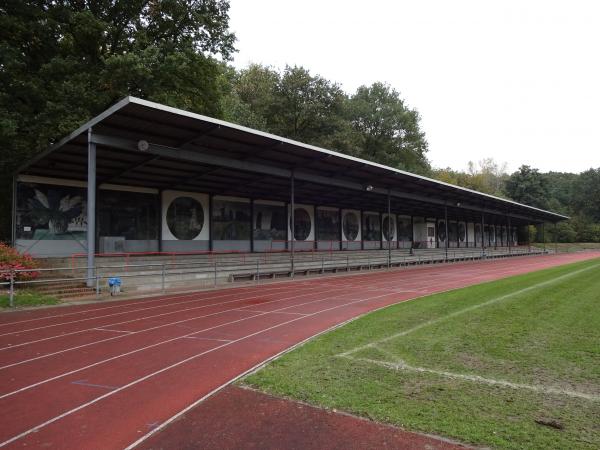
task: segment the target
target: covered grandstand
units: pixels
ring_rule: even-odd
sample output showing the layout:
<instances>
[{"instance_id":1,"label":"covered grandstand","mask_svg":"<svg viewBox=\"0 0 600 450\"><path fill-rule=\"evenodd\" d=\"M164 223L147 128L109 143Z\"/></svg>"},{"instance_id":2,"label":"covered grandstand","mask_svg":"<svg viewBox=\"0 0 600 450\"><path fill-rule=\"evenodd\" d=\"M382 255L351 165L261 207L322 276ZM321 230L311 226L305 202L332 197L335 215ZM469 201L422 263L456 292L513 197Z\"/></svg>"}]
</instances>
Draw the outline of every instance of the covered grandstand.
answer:
<instances>
[{"instance_id":1,"label":"covered grandstand","mask_svg":"<svg viewBox=\"0 0 600 450\"><path fill-rule=\"evenodd\" d=\"M565 216L374 163L230 123L128 96L20 168L14 177L13 242L18 249L38 257L68 257L85 254L88 268L94 266L97 255L137 255L281 252L290 261L292 274L299 252L379 252L391 264L396 253L406 255L430 248L447 259L449 251L476 249L482 256L491 251L517 255L528 243L527 225L566 220Z\"/></svg>"}]
</instances>

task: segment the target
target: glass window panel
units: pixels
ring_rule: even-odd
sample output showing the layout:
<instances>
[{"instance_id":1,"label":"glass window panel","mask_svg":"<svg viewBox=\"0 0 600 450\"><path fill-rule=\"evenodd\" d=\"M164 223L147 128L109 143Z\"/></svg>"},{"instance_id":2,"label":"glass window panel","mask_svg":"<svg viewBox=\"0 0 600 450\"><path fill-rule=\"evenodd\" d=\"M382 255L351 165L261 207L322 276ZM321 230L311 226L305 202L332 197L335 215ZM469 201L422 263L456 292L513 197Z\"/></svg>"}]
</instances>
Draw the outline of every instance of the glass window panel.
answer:
<instances>
[{"instance_id":1,"label":"glass window panel","mask_svg":"<svg viewBox=\"0 0 600 450\"><path fill-rule=\"evenodd\" d=\"M400 241L409 241L412 239L411 224L411 218L397 217L398 239Z\"/></svg>"},{"instance_id":2,"label":"glass window panel","mask_svg":"<svg viewBox=\"0 0 600 450\"><path fill-rule=\"evenodd\" d=\"M295 240L300 241L306 240L309 236L311 231L312 225L311 219L309 214L307 210L303 208L294 208L294 236ZM290 218L290 229L291 227L291 216Z\"/></svg>"},{"instance_id":3,"label":"glass window panel","mask_svg":"<svg viewBox=\"0 0 600 450\"><path fill-rule=\"evenodd\" d=\"M357 239L359 231L359 216L356 212L350 211L344 212L343 221L343 226L345 238L349 241L354 241Z\"/></svg>"},{"instance_id":4,"label":"glass window panel","mask_svg":"<svg viewBox=\"0 0 600 450\"><path fill-rule=\"evenodd\" d=\"M482 236L481 235L481 225L479 224L475 224L474 229L475 239L475 243L480 245L481 243Z\"/></svg>"},{"instance_id":5,"label":"glass window panel","mask_svg":"<svg viewBox=\"0 0 600 450\"><path fill-rule=\"evenodd\" d=\"M245 202L213 199L213 215L212 219L213 235L213 240L250 240L250 226L251 222L250 213L250 204Z\"/></svg>"},{"instance_id":6,"label":"glass window panel","mask_svg":"<svg viewBox=\"0 0 600 450\"><path fill-rule=\"evenodd\" d=\"M254 206L253 233L254 240L286 240L286 211L285 206L266 205L256 204Z\"/></svg>"},{"instance_id":7,"label":"glass window panel","mask_svg":"<svg viewBox=\"0 0 600 450\"><path fill-rule=\"evenodd\" d=\"M445 242L446 238L446 222L444 221L439 221L438 224L438 240L441 242Z\"/></svg>"},{"instance_id":8,"label":"glass window panel","mask_svg":"<svg viewBox=\"0 0 600 450\"><path fill-rule=\"evenodd\" d=\"M391 218L391 222L389 217L384 217L383 222L383 228L382 228L384 239L387 241L393 240L395 236L395 222L393 217Z\"/></svg>"},{"instance_id":9,"label":"glass window panel","mask_svg":"<svg viewBox=\"0 0 600 450\"><path fill-rule=\"evenodd\" d=\"M16 239L49 240L85 240L87 227L86 192L84 188L67 186L61 186L31 183L19 183L17 188L16 227Z\"/></svg>"},{"instance_id":10,"label":"glass window panel","mask_svg":"<svg viewBox=\"0 0 600 450\"><path fill-rule=\"evenodd\" d=\"M121 236L128 240L154 240L158 238L158 196L154 194L118 191L106 190L101 190L98 195L98 224L100 236ZM167 221L171 229L173 208L175 203L185 198L178 198L170 205L167 216ZM175 232L173 234L180 239L184 239ZM171 221L169 221L169 213L171 213ZM204 221L202 216L201 223Z\"/></svg>"},{"instance_id":11,"label":"glass window panel","mask_svg":"<svg viewBox=\"0 0 600 450\"><path fill-rule=\"evenodd\" d=\"M339 240L340 227L339 220L339 210L330 210L320 209L316 208L316 224L317 240Z\"/></svg>"},{"instance_id":12,"label":"glass window panel","mask_svg":"<svg viewBox=\"0 0 600 450\"><path fill-rule=\"evenodd\" d=\"M448 226L449 242L456 242L458 238L457 227L457 223L455 222L449 222Z\"/></svg>"},{"instance_id":13,"label":"glass window panel","mask_svg":"<svg viewBox=\"0 0 600 450\"><path fill-rule=\"evenodd\" d=\"M363 240L368 241L379 241L381 238L381 229L380 218L378 214L372 214L364 213L363 216Z\"/></svg>"},{"instance_id":14,"label":"glass window panel","mask_svg":"<svg viewBox=\"0 0 600 450\"><path fill-rule=\"evenodd\" d=\"M466 240L466 228L465 223L459 223L458 226L458 240L461 242L465 242Z\"/></svg>"}]
</instances>

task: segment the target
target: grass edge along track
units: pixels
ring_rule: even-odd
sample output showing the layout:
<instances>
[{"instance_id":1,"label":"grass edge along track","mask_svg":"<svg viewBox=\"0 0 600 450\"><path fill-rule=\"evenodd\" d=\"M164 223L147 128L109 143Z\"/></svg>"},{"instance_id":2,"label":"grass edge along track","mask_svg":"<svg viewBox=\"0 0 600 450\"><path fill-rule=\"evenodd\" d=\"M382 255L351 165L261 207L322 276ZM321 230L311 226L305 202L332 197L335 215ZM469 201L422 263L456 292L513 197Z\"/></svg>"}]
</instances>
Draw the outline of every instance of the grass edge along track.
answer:
<instances>
[{"instance_id":1,"label":"grass edge along track","mask_svg":"<svg viewBox=\"0 0 600 450\"><path fill-rule=\"evenodd\" d=\"M263 369L245 378L242 383L275 394L327 408L333 408L416 431L439 434L466 442L498 448L555 448L600 448L600 344L600 259L595 259L552 268L403 302L372 313L318 338L272 362ZM584 394L584 398L568 395L566 391ZM537 392L526 386L542 387Z\"/></svg>"}]
</instances>

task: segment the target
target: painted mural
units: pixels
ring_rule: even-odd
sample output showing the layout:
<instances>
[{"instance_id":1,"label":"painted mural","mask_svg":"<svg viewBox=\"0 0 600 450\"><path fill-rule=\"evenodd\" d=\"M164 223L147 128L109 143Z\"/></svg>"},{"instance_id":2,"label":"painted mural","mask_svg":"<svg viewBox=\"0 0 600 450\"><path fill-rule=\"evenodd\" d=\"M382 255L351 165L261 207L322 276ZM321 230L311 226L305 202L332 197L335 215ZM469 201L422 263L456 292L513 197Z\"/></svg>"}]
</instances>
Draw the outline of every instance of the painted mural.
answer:
<instances>
[{"instance_id":1,"label":"painted mural","mask_svg":"<svg viewBox=\"0 0 600 450\"><path fill-rule=\"evenodd\" d=\"M17 239L32 240L85 240L87 227L85 192L85 188L66 186L61 186L32 183L19 183L17 193L16 229Z\"/></svg>"}]
</instances>

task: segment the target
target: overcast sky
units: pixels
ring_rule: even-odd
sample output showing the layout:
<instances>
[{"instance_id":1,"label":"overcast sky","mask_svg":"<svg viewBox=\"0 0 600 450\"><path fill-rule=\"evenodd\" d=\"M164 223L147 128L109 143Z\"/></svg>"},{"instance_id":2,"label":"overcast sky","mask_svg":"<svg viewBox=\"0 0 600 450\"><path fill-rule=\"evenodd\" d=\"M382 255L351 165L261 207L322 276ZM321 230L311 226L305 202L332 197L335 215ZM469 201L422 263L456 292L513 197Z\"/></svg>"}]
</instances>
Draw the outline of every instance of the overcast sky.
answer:
<instances>
[{"instance_id":1,"label":"overcast sky","mask_svg":"<svg viewBox=\"0 0 600 450\"><path fill-rule=\"evenodd\" d=\"M498 0L494 2L481 0L346 1L310 0L230 0L231 27L238 39L234 65L239 68L255 61L282 69L286 64L299 65L338 83L349 93L361 85L383 80L397 89L409 105L419 110L430 147L429 158L435 167L465 169L469 160L478 161L488 156L507 164L510 172L523 163L543 170L579 172L600 165L600 3L594 0Z\"/></svg>"}]
</instances>

